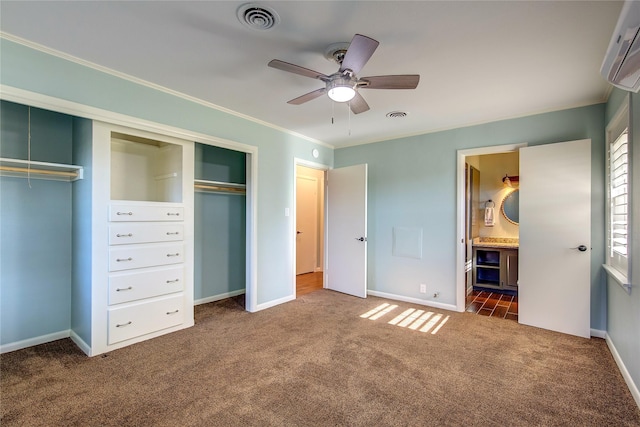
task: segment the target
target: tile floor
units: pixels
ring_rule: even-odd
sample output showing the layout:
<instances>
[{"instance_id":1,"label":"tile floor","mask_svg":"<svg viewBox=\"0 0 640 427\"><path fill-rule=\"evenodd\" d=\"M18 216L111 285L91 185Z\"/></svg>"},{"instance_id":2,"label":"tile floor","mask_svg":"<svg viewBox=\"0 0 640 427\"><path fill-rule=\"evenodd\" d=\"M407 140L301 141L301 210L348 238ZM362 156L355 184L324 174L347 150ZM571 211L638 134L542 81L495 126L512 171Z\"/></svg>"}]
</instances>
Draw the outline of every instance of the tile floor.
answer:
<instances>
[{"instance_id":1,"label":"tile floor","mask_svg":"<svg viewBox=\"0 0 640 427\"><path fill-rule=\"evenodd\" d=\"M510 295L487 291L473 290L467 297L466 301L467 305L466 311L486 316L503 318L518 321L518 297Z\"/></svg>"}]
</instances>

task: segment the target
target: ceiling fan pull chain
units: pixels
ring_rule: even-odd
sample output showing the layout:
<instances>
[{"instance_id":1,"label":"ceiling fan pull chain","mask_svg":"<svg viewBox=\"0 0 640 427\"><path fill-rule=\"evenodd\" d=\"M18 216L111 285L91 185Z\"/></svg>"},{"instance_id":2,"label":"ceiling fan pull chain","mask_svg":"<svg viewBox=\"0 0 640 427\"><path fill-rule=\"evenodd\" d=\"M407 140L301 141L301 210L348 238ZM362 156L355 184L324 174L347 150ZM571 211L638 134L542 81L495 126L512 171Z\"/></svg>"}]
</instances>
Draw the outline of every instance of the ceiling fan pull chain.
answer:
<instances>
[{"instance_id":1,"label":"ceiling fan pull chain","mask_svg":"<svg viewBox=\"0 0 640 427\"><path fill-rule=\"evenodd\" d=\"M335 106L335 101L332 101L332 110L331 123L333 126L334 122Z\"/></svg>"}]
</instances>

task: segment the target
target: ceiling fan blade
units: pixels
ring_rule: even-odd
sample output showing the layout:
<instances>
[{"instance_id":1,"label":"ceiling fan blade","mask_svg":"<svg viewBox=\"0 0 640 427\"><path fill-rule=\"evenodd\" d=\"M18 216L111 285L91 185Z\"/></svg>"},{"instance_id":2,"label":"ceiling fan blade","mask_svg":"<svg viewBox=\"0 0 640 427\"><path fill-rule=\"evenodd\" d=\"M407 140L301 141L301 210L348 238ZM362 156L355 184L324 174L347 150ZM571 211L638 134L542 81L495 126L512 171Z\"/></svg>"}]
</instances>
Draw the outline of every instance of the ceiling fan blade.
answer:
<instances>
[{"instance_id":1,"label":"ceiling fan blade","mask_svg":"<svg viewBox=\"0 0 640 427\"><path fill-rule=\"evenodd\" d=\"M351 110L354 114L357 114L368 111L370 108L369 106L362 96L357 92L356 93L354 97L349 103Z\"/></svg>"},{"instance_id":2,"label":"ceiling fan blade","mask_svg":"<svg viewBox=\"0 0 640 427\"><path fill-rule=\"evenodd\" d=\"M352 70L354 74L357 74L364 66L373 54L379 44L379 42L371 38L358 34L356 34L353 38L346 52L340 68L340 72L348 69Z\"/></svg>"},{"instance_id":3,"label":"ceiling fan blade","mask_svg":"<svg viewBox=\"0 0 640 427\"><path fill-rule=\"evenodd\" d=\"M269 62L267 66L274 68L284 71L304 76L326 81L329 77L323 74L300 66L282 61L274 59Z\"/></svg>"},{"instance_id":4,"label":"ceiling fan blade","mask_svg":"<svg viewBox=\"0 0 640 427\"><path fill-rule=\"evenodd\" d=\"M291 100L286 103L294 105L299 105L319 97L326 93L326 88L323 88L316 90Z\"/></svg>"},{"instance_id":5,"label":"ceiling fan blade","mask_svg":"<svg viewBox=\"0 0 640 427\"><path fill-rule=\"evenodd\" d=\"M384 76L378 76L364 77L359 79L359 88L378 89L415 89L419 83L420 77L419 75L388 75ZM367 83L360 86L362 82Z\"/></svg>"}]
</instances>

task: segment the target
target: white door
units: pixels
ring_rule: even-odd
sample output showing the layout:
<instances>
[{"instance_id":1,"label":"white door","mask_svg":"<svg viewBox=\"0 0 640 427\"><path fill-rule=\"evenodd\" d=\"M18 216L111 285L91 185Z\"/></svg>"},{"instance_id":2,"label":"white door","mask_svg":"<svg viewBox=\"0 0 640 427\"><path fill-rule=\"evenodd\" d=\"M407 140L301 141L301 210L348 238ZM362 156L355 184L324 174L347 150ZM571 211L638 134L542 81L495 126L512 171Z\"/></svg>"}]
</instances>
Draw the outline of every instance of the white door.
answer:
<instances>
[{"instance_id":1,"label":"white door","mask_svg":"<svg viewBox=\"0 0 640 427\"><path fill-rule=\"evenodd\" d=\"M364 298L367 294L367 164L329 170L327 182L327 239L326 288Z\"/></svg>"},{"instance_id":2,"label":"white door","mask_svg":"<svg viewBox=\"0 0 640 427\"><path fill-rule=\"evenodd\" d=\"M569 142L527 147L520 150L520 215L519 298L518 317L520 323L583 337L590 337L590 282L591 230L591 140L582 140Z\"/></svg>"},{"instance_id":3,"label":"white door","mask_svg":"<svg viewBox=\"0 0 640 427\"><path fill-rule=\"evenodd\" d=\"M318 214L317 201L318 183L316 177L298 176L296 178L296 274L300 274L309 273L314 271L317 263L317 218Z\"/></svg>"}]
</instances>

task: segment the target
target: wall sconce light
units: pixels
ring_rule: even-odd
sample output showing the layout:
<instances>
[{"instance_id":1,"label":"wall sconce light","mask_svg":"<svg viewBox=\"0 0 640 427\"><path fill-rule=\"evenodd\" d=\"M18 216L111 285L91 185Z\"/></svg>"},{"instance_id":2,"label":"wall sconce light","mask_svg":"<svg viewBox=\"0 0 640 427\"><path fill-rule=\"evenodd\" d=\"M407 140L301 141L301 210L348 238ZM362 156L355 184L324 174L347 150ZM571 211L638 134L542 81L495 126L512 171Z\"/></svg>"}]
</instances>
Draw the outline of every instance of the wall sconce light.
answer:
<instances>
[{"instance_id":1,"label":"wall sconce light","mask_svg":"<svg viewBox=\"0 0 640 427\"><path fill-rule=\"evenodd\" d=\"M503 185L506 187L513 187L513 183L515 182L519 182L519 176L508 176L508 174L505 174L505 177L502 178Z\"/></svg>"}]
</instances>

